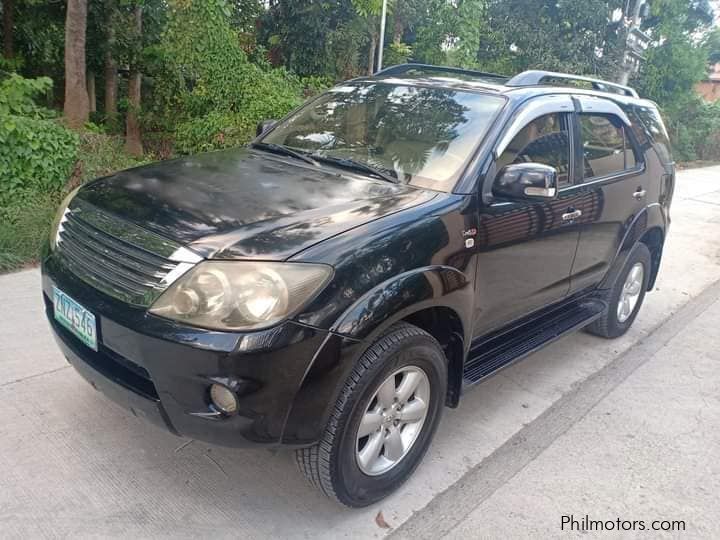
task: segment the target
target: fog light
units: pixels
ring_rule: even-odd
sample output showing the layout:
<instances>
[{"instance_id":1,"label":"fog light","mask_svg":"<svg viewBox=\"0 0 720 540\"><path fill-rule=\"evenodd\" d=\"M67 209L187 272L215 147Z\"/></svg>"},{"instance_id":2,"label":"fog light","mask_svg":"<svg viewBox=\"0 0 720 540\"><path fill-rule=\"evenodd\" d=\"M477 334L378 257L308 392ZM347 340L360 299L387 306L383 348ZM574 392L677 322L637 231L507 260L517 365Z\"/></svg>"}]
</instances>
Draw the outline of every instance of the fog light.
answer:
<instances>
[{"instance_id":1,"label":"fog light","mask_svg":"<svg viewBox=\"0 0 720 540\"><path fill-rule=\"evenodd\" d=\"M237 398L233 392L223 385L217 384L213 384L210 388L210 397L213 404L218 410L228 415L236 413L238 408Z\"/></svg>"}]
</instances>

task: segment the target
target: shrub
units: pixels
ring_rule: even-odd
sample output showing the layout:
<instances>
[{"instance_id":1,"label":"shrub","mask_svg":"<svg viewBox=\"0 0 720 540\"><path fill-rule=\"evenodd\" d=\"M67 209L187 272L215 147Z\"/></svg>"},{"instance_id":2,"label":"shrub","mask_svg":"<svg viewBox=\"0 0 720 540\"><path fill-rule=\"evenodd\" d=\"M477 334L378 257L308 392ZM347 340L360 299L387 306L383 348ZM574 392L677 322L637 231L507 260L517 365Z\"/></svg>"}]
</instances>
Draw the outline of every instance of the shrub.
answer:
<instances>
[{"instance_id":1,"label":"shrub","mask_svg":"<svg viewBox=\"0 0 720 540\"><path fill-rule=\"evenodd\" d=\"M230 24L230 13L224 0L174 0L171 4L169 24L160 46L151 52L156 72L153 88L153 107L145 116L146 125L152 131L164 130L174 132L177 138L176 149L183 154L246 143L253 137L256 123L264 119L281 117L301 102L302 84L300 80L283 69L272 69L266 64L262 67L250 62L240 43L239 37Z\"/></svg>"},{"instance_id":2,"label":"shrub","mask_svg":"<svg viewBox=\"0 0 720 540\"><path fill-rule=\"evenodd\" d=\"M720 102L710 103L695 95L689 95L679 103L667 108L666 113L667 122L675 157L678 161L693 161L697 160L714 161L720 160Z\"/></svg>"},{"instance_id":3,"label":"shrub","mask_svg":"<svg viewBox=\"0 0 720 540\"><path fill-rule=\"evenodd\" d=\"M108 135L102 133L84 132L79 135L80 145L78 151L78 159L76 169L76 176L73 180L77 182L82 182L109 175L121 170L137 166L147 161L133 157L126 153L124 149L124 138L120 136Z\"/></svg>"},{"instance_id":4,"label":"shrub","mask_svg":"<svg viewBox=\"0 0 720 540\"><path fill-rule=\"evenodd\" d=\"M32 193L57 191L62 188L70 173L76 160L78 143L77 136L54 120L50 111L36 105L34 99L37 95L50 89L53 82L48 78L26 79L14 74L0 83L0 146L4 150L0 154L0 206L4 207L14 199L23 198Z\"/></svg>"},{"instance_id":5,"label":"shrub","mask_svg":"<svg viewBox=\"0 0 720 540\"><path fill-rule=\"evenodd\" d=\"M52 193L26 193L22 200L16 200L0 206L0 273L20 268L26 264L37 261L41 246L47 237L50 226L61 198L59 191Z\"/></svg>"}]
</instances>

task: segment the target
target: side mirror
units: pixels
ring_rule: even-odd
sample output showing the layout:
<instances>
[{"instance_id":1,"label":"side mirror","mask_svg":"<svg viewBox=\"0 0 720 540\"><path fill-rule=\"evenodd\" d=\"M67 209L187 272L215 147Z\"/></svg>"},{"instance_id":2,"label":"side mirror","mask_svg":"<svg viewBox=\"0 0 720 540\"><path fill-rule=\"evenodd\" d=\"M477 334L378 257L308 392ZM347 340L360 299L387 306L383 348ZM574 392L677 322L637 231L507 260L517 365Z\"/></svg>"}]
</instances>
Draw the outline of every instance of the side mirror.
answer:
<instances>
[{"instance_id":1,"label":"side mirror","mask_svg":"<svg viewBox=\"0 0 720 540\"><path fill-rule=\"evenodd\" d=\"M259 136L266 132L272 128L276 125L278 121L273 119L267 119L269 120L264 120L258 123L256 129L256 136Z\"/></svg>"},{"instance_id":2,"label":"side mirror","mask_svg":"<svg viewBox=\"0 0 720 540\"><path fill-rule=\"evenodd\" d=\"M525 200L530 199L549 200L557 197L557 171L553 167L537 163L521 163L506 166L501 170L496 179L493 188L493 194L500 197Z\"/></svg>"}]
</instances>

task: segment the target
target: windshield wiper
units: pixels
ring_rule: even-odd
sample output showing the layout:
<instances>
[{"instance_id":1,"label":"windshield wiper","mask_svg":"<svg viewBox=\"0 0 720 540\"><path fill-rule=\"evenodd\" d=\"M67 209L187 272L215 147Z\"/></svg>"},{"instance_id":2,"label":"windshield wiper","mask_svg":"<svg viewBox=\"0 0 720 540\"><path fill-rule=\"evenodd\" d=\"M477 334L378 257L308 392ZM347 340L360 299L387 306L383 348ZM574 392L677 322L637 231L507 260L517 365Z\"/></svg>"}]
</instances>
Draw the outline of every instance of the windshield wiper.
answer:
<instances>
[{"instance_id":1,"label":"windshield wiper","mask_svg":"<svg viewBox=\"0 0 720 540\"><path fill-rule=\"evenodd\" d=\"M291 157L301 160L314 166L318 166L317 161L308 155L294 150L286 146L273 143L261 142L251 143L251 147Z\"/></svg>"},{"instance_id":2,"label":"windshield wiper","mask_svg":"<svg viewBox=\"0 0 720 540\"><path fill-rule=\"evenodd\" d=\"M386 171L363 162L354 160L350 158L345 158L315 154L310 154L311 157L317 161L326 162L342 167L364 172L377 177L388 182L397 184L400 181L394 171Z\"/></svg>"}]
</instances>

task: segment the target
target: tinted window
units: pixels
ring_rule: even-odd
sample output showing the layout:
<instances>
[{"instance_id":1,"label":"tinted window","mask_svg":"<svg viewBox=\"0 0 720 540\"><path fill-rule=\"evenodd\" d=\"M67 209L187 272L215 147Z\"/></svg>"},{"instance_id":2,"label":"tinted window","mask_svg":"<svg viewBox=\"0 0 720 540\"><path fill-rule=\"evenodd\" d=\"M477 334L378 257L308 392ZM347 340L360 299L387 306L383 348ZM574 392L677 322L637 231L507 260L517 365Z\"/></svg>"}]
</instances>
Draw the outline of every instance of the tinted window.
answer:
<instances>
[{"instance_id":1,"label":"tinted window","mask_svg":"<svg viewBox=\"0 0 720 540\"><path fill-rule=\"evenodd\" d=\"M566 116L559 114L552 114L542 116L531 122L520 131L504 151L498 160L498 170L507 165L528 162L540 163L554 167L558 173L558 181L560 185L569 183L569 160L570 152Z\"/></svg>"},{"instance_id":2,"label":"tinted window","mask_svg":"<svg viewBox=\"0 0 720 540\"><path fill-rule=\"evenodd\" d=\"M637 161L632 147L627 139L625 129L621 121L617 117L602 115L580 115L581 141L584 160L584 178L605 176L635 167Z\"/></svg>"},{"instance_id":3,"label":"tinted window","mask_svg":"<svg viewBox=\"0 0 720 540\"><path fill-rule=\"evenodd\" d=\"M287 119L263 138L263 142L279 144L321 157L352 159L394 173L401 182L446 191L451 190L503 104L505 100L496 96L448 89L378 83L359 83L335 87Z\"/></svg>"},{"instance_id":4,"label":"tinted window","mask_svg":"<svg viewBox=\"0 0 720 540\"><path fill-rule=\"evenodd\" d=\"M640 120L652 139L655 147L662 161L667 163L672 161L670 146L668 135L659 112L656 108L647 106L636 106L635 111Z\"/></svg>"}]
</instances>

